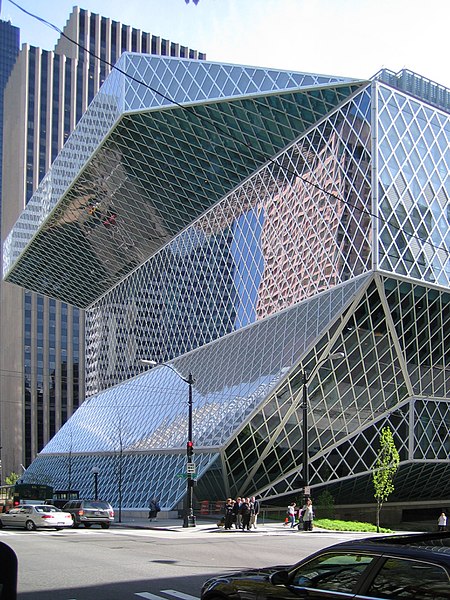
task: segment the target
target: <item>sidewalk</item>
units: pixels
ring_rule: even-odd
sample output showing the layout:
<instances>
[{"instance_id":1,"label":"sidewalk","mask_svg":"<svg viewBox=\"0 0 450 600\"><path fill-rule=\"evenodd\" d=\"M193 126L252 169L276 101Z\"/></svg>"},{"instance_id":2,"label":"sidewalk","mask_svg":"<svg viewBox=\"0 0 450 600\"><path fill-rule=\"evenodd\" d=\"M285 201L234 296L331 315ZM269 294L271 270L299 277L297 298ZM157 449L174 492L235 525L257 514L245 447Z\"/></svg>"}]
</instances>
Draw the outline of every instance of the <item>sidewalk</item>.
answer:
<instances>
[{"instance_id":1,"label":"sidewalk","mask_svg":"<svg viewBox=\"0 0 450 600\"><path fill-rule=\"evenodd\" d=\"M123 527L135 529L141 529L161 531L186 532L192 532L230 533L217 525L219 518L209 517L210 518L202 517L196 519L196 526L187 528L183 527L183 520L180 518L159 518L151 521L147 518L143 517L126 517L119 523L117 519L117 512L116 518L111 527ZM276 521L259 522L256 530L252 529L249 533L266 533L269 531L290 531L290 526L284 526L284 523ZM331 530L327 530L315 527L312 533L318 533L322 532L331 533L335 532ZM236 532L237 530L233 528L229 532ZM293 532L297 532L298 528L294 528ZM353 533L351 532L338 532L341 533Z\"/></svg>"}]
</instances>

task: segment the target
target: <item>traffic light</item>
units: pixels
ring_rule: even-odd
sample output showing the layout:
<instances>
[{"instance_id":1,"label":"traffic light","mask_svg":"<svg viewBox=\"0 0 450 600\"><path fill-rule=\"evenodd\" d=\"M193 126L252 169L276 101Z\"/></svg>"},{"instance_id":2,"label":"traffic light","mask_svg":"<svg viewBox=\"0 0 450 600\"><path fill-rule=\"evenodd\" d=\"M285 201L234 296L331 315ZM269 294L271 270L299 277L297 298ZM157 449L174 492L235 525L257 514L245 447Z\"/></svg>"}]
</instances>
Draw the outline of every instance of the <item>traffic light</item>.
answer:
<instances>
[{"instance_id":1,"label":"traffic light","mask_svg":"<svg viewBox=\"0 0 450 600\"><path fill-rule=\"evenodd\" d=\"M187 444L187 453L188 457L192 456L193 454L194 446L192 441L188 441Z\"/></svg>"}]
</instances>

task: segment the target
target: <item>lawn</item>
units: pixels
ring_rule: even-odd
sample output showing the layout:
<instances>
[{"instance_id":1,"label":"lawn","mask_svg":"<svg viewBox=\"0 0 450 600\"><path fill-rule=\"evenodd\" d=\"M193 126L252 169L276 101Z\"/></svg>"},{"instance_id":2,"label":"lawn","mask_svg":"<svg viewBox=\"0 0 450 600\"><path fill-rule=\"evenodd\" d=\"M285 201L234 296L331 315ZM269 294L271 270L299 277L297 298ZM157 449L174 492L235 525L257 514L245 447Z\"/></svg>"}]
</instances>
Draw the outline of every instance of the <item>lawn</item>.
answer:
<instances>
[{"instance_id":1,"label":"lawn","mask_svg":"<svg viewBox=\"0 0 450 600\"><path fill-rule=\"evenodd\" d=\"M314 526L325 529L337 531L369 532L376 532L377 530L376 525L373 524L355 521L346 521L331 519L316 519L314 522ZM384 528L380 527L380 533L392 533L391 529Z\"/></svg>"}]
</instances>

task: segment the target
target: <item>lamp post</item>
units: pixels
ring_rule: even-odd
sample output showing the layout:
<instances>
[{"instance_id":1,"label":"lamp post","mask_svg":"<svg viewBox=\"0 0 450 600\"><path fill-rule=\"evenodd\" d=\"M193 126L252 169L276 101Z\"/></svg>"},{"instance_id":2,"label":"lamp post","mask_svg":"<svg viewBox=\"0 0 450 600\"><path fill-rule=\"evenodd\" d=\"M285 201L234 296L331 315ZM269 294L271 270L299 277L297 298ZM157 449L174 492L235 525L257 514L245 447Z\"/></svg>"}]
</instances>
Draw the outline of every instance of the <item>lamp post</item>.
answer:
<instances>
[{"instance_id":1,"label":"lamp post","mask_svg":"<svg viewBox=\"0 0 450 600\"><path fill-rule=\"evenodd\" d=\"M94 476L94 500L98 500L98 480L99 468L95 467L92 468L92 473Z\"/></svg>"},{"instance_id":2,"label":"lamp post","mask_svg":"<svg viewBox=\"0 0 450 600\"><path fill-rule=\"evenodd\" d=\"M305 503L310 494L309 477L309 458L308 449L309 445L308 432L308 384L311 378L311 376L315 374L322 364L328 360L333 360L345 358L344 352L338 352L330 355L318 363L312 373L308 376L304 369L302 373L302 418L303 440L303 469L304 491L304 501Z\"/></svg>"},{"instance_id":3,"label":"lamp post","mask_svg":"<svg viewBox=\"0 0 450 600\"><path fill-rule=\"evenodd\" d=\"M190 371L187 378L182 377L172 366L166 363L158 363L153 360L140 359L140 363L149 366L161 366L166 367L173 371L181 380L188 384L188 416L187 459L186 472L187 484L186 507L184 512L183 523L183 528L196 527L196 519L193 510L193 492L194 480L192 475L195 471L193 460L194 445L193 444L193 387L194 379Z\"/></svg>"}]
</instances>

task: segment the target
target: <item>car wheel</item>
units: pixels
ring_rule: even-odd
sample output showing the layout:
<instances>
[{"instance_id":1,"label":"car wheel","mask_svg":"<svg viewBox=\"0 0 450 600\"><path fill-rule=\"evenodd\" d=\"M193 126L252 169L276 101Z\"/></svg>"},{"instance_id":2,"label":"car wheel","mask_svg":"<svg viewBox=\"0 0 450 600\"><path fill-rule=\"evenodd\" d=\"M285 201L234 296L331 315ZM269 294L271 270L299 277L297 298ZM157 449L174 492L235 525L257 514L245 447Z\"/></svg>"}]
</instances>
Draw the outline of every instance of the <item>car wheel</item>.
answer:
<instances>
[{"instance_id":1,"label":"car wheel","mask_svg":"<svg viewBox=\"0 0 450 600\"><path fill-rule=\"evenodd\" d=\"M57 527L55 529L58 531L60 531L64 528L60 527Z\"/></svg>"},{"instance_id":2,"label":"car wheel","mask_svg":"<svg viewBox=\"0 0 450 600\"><path fill-rule=\"evenodd\" d=\"M86 528L90 528L92 524L90 523L85 523L84 526Z\"/></svg>"},{"instance_id":3,"label":"car wheel","mask_svg":"<svg viewBox=\"0 0 450 600\"><path fill-rule=\"evenodd\" d=\"M110 526L110 524L108 523L102 523L101 526L103 529L108 529Z\"/></svg>"},{"instance_id":4,"label":"car wheel","mask_svg":"<svg viewBox=\"0 0 450 600\"><path fill-rule=\"evenodd\" d=\"M79 523L78 523L74 521L72 526L74 527L72 528L77 528L79 527Z\"/></svg>"},{"instance_id":5,"label":"car wheel","mask_svg":"<svg viewBox=\"0 0 450 600\"><path fill-rule=\"evenodd\" d=\"M36 530L36 527L33 521L29 520L27 520L25 526L28 531L32 531Z\"/></svg>"}]
</instances>

